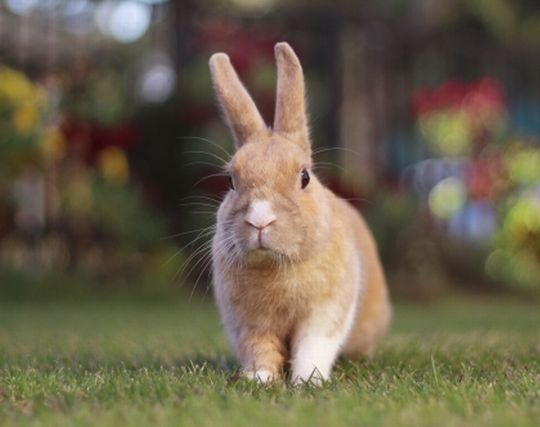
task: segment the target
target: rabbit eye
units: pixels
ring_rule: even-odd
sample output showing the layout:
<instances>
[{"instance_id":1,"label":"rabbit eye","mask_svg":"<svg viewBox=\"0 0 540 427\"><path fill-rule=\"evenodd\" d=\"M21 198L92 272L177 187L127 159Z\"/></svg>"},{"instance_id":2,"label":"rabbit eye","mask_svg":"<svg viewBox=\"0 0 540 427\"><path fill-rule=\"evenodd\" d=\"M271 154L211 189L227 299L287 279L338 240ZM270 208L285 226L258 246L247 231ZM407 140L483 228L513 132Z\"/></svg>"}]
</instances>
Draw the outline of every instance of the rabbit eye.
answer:
<instances>
[{"instance_id":1,"label":"rabbit eye","mask_svg":"<svg viewBox=\"0 0 540 427\"><path fill-rule=\"evenodd\" d=\"M234 185L234 181L231 175L228 175L228 181L230 189L234 190L235 189Z\"/></svg>"},{"instance_id":2,"label":"rabbit eye","mask_svg":"<svg viewBox=\"0 0 540 427\"><path fill-rule=\"evenodd\" d=\"M310 177L309 172L305 169L303 169L301 173L301 188L304 189L306 188L310 181Z\"/></svg>"}]
</instances>

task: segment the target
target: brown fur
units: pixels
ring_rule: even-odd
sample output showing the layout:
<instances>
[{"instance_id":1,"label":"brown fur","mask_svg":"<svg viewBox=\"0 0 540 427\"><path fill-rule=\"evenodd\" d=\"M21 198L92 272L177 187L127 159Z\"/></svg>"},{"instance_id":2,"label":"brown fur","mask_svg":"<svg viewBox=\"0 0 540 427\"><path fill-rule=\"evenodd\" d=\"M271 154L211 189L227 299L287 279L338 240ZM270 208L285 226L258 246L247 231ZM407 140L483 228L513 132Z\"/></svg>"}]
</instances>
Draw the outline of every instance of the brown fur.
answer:
<instances>
[{"instance_id":1,"label":"brown fur","mask_svg":"<svg viewBox=\"0 0 540 427\"><path fill-rule=\"evenodd\" d=\"M358 357L371 353L376 341L386 330L390 319L390 309L384 276L372 236L359 214L346 202L338 198L321 184L312 172L310 184L303 190L300 185L302 169L311 169L312 162L304 100L304 83L300 63L289 45L280 42L276 47L278 82L274 131L265 127L253 102L240 82L226 55L217 53L209 60L215 88L223 110L237 142L238 150L228 166L236 189L227 194L218 212L217 229L213 244L214 293L226 332L246 374L251 376L262 371L274 378L279 376L285 363L291 360L294 379L306 380L307 365L323 370L322 377L326 379L334 357L322 343L319 356L317 344L326 340L347 356ZM268 201L277 219L266 228L265 241L268 249L252 247L254 228L245 222L248 211L256 200Z\"/></svg>"}]
</instances>

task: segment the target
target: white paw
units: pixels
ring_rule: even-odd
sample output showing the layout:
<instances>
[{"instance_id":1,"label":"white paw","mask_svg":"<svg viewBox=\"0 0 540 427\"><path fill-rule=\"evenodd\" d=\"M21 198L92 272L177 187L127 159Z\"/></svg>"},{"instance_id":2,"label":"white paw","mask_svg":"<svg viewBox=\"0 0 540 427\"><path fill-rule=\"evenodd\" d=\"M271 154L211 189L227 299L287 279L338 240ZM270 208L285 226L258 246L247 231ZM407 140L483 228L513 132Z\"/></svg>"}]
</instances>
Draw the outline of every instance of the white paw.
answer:
<instances>
[{"instance_id":1,"label":"white paw","mask_svg":"<svg viewBox=\"0 0 540 427\"><path fill-rule=\"evenodd\" d=\"M316 369L310 371L306 371L302 373L293 373L292 382L295 385L302 385L307 384L311 385L320 386L327 380L328 380L328 376L322 375L320 371Z\"/></svg>"},{"instance_id":2,"label":"white paw","mask_svg":"<svg viewBox=\"0 0 540 427\"><path fill-rule=\"evenodd\" d=\"M307 383L315 385L320 385L329 379L331 374L331 370L338 353L343 336L342 334L332 337L324 336L317 333L305 333L298 336L295 341L293 349L293 357L291 362L292 368L292 382L295 384L303 384Z\"/></svg>"},{"instance_id":3,"label":"white paw","mask_svg":"<svg viewBox=\"0 0 540 427\"><path fill-rule=\"evenodd\" d=\"M268 383L274 379L273 375L270 371L266 370L259 370L255 371L251 370L247 370L243 372L243 374L248 379L257 381L261 383Z\"/></svg>"}]
</instances>

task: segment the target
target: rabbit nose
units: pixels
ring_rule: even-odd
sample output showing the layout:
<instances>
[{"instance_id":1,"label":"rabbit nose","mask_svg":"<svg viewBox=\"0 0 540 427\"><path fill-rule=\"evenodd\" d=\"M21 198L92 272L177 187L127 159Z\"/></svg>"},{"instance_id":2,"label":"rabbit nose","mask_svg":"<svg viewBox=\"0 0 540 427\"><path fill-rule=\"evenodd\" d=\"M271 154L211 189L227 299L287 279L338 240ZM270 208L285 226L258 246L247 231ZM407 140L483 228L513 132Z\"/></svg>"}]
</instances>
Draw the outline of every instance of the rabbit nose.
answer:
<instances>
[{"instance_id":1,"label":"rabbit nose","mask_svg":"<svg viewBox=\"0 0 540 427\"><path fill-rule=\"evenodd\" d=\"M274 222L275 222L276 218L269 201L256 199L251 204L245 219L246 223L260 231Z\"/></svg>"},{"instance_id":2,"label":"rabbit nose","mask_svg":"<svg viewBox=\"0 0 540 427\"><path fill-rule=\"evenodd\" d=\"M246 222L249 225L255 228L260 231L261 231L268 226L275 222L275 218L270 221L264 224L258 223L253 223L246 219L245 223Z\"/></svg>"}]
</instances>

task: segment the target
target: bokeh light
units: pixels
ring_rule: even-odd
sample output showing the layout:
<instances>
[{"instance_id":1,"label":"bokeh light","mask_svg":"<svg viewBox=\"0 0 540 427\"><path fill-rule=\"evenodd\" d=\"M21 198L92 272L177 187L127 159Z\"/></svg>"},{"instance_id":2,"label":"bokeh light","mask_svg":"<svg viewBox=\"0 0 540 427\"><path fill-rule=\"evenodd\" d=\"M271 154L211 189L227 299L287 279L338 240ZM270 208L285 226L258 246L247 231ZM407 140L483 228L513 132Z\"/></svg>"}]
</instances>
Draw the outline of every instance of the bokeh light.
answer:
<instances>
[{"instance_id":1,"label":"bokeh light","mask_svg":"<svg viewBox=\"0 0 540 427\"><path fill-rule=\"evenodd\" d=\"M465 83L454 81L448 81L432 89L420 89L413 95L412 106L417 118L417 126L421 135L433 154L447 156L459 156L468 155L475 145L490 135L500 132L506 120L506 112L504 92L499 82L491 78L485 78L471 83Z\"/></svg>"},{"instance_id":2,"label":"bokeh light","mask_svg":"<svg viewBox=\"0 0 540 427\"><path fill-rule=\"evenodd\" d=\"M448 156L461 156L466 154L470 149L473 135L469 123L467 115L463 112L459 111L446 111L431 113L422 116L419 120L419 126L422 134L432 149L436 153Z\"/></svg>"},{"instance_id":3,"label":"bokeh light","mask_svg":"<svg viewBox=\"0 0 540 427\"><path fill-rule=\"evenodd\" d=\"M540 199L532 195L524 195L517 200L510 208L503 225L504 232L508 234L509 240L513 245L520 246L524 244L533 243L530 240L535 237L540 237Z\"/></svg>"},{"instance_id":4,"label":"bokeh light","mask_svg":"<svg viewBox=\"0 0 540 427\"><path fill-rule=\"evenodd\" d=\"M521 147L521 149L516 150L511 150L505 158L505 165L508 171L509 177L513 183L520 185L529 185L540 182L540 150L535 148Z\"/></svg>"},{"instance_id":5,"label":"bokeh light","mask_svg":"<svg viewBox=\"0 0 540 427\"><path fill-rule=\"evenodd\" d=\"M122 43L130 43L135 41L144 35L150 26L151 16L151 6L147 4L134 1L124 0L118 2L107 0L100 4L97 9L95 17L98 27L102 33Z\"/></svg>"},{"instance_id":6,"label":"bokeh light","mask_svg":"<svg viewBox=\"0 0 540 427\"><path fill-rule=\"evenodd\" d=\"M65 4L63 11L65 26L68 32L76 35L83 36L94 30L95 26L94 19L93 20L95 8L94 3L88 0L68 0Z\"/></svg>"},{"instance_id":7,"label":"bokeh light","mask_svg":"<svg viewBox=\"0 0 540 427\"><path fill-rule=\"evenodd\" d=\"M8 10L13 13L22 15L28 13L34 9L38 4L40 0L5 0L5 4Z\"/></svg>"},{"instance_id":8,"label":"bokeh light","mask_svg":"<svg viewBox=\"0 0 540 427\"><path fill-rule=\"evenodd\" d=\"M168 99L173 92L176 85L176 73L171 59L165 54L153 53L147 61L139 78L137 90L140 98L145 102L156 103L162 102Z\"/></svg>"},{"instance_id":9,"label":"bokeh light","mask_svg":"<svg viewBox=\"0 0 540 427\"><path fill-rule=\"evenodd\" d=\"M436 217L443 219L447 219L458 212L463 206L466 200L466 190L463 182L461 179L454 177L450 177L438 182L429 194L429 205L432 212Z\"/></svg>"}]
</instances>

